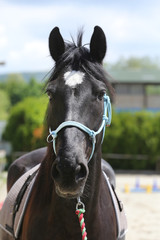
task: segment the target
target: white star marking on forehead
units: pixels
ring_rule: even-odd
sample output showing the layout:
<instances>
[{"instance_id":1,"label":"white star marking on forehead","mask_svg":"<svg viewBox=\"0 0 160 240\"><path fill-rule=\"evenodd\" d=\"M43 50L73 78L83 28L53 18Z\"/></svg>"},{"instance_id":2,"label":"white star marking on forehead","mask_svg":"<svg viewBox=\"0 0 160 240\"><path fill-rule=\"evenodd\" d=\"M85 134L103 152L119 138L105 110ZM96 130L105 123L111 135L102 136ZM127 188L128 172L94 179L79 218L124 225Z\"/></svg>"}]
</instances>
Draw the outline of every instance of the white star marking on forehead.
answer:
<instances>
[{"instance_id":1,"label":"white star marking on forehead","mask_svg":"<svg viewBox=\"0 0 160 240\"><path fill-rule=\"evenodd\" d=\"M65 85L67 85L72 88L73 88L77 85L82 83L83 82L84 74L83 72L77 71L69 71L64 74Z\"/></svg>"}]
</instances>

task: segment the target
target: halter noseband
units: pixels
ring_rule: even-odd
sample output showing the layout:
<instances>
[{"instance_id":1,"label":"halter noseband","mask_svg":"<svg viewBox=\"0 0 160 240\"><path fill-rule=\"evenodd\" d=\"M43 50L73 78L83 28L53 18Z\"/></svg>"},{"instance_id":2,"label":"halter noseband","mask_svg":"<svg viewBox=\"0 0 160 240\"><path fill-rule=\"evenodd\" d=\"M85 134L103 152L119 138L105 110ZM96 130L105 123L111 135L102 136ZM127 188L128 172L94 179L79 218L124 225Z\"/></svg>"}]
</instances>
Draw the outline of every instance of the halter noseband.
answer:
<instances>
[{"instance_id":1,"label":"halter noseband","mask_svg":"<svg viewBox=\"0 0 160 240\"><path fill-rule=\"evenodd\" d=\"M90 129L84 125L78 122L74 121L66 121L60 124L57 128L57 129L52 131L50 127L49 130L49 134L47 138L47 142L53 142L53 149L56 156L56 150L55 141L58 135L59 131L61 131L63 128L72 126L80 129L88 134L92 141L92 151L90 156L88 162L90 161L94 153L96 141L96 135L98 135L103 129L103 134L101 143L102 143L104 138L106 124L108 127L111 123L111 119L112 113L111 108L110 97L105 94L103 98L104 100L104 110L103 114L102 123L99 129L96 131ZM52 140L49 140L50 136L52 137Z\"/></svg>"}]
</instances>

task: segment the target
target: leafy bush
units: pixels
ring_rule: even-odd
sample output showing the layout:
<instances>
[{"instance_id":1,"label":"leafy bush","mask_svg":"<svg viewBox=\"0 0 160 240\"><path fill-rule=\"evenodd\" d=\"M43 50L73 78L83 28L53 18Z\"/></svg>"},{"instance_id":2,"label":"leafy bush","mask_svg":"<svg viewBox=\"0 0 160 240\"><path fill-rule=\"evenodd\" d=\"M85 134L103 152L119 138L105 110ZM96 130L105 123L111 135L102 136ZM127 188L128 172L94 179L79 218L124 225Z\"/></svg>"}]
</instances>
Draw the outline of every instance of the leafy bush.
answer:
<instances>
[{"instance_id":1,"label":"leafy bush","mask_svg":"<svg viewBox=\"0 0 160 240\"><path fill-rule=\"evenodd\" d=\"M8 114L10 107L10 102L9 98L7 94L4 90L0 90L0 120L6 120L8 116Z\"/></svg>"},{"instance_id":2,"label":"leafy bush","mask_svg":"<svg viewBox=\"0 0 160 240\"><path fill-rule=\"evenodd\" d=\"M112 123L109 129L107 129L102 148L103 153L109 153L130 154L135 155L140 154L149 156L149 161L145 160L134 160L136 159L130 160L109 160L113 166L113 167L118 168L125 169L123 168L132 169L153 169L155 168L157 156L160 155L160 114L155 114L151 113L145 112L129 113L131 112L125 113L113 113Z\"/></svg>"},{"instance_id":3,"label":"leafy bush","mask_svg":"<svg viewBox=\"0 0 160 240\"><path fill-rule=\"evenodd\" d=\"M47 98L43 96L44 97L38 98L30 97L17 104L12 108L10 116L4 133L3 136L4 139L10 141L12 145L14 151L29 151L39 147L44 146L45 143L43 135L43 121L45 114L47 103Z\"/></svg>"},{"instance_id":4,"label":"leafy bush","mask_svg":"<svg viewBox=\"0 0 160 240\"><path fill-rule=\"evenodd\" d=\"M24 80L22 76L18 74L11 74L6 81L5 85L4 86L4 90L7 92L10 99L11 105L14 105L19 102L23 99L24 99L25 95L24 97L24 92L27 86L27 84Z\"/></svg>"}]
</instances>

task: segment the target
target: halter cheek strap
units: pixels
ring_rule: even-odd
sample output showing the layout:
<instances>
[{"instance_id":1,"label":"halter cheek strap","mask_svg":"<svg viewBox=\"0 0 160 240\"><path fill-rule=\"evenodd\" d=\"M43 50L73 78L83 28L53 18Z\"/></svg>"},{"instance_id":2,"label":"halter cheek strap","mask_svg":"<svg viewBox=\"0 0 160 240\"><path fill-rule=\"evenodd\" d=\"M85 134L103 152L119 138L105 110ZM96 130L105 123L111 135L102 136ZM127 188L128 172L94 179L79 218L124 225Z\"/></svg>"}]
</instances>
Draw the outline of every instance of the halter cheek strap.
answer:
<instances>
[{"instance_id":1,"label":"halter cheek strap","mask_svg":"<svg viewBox=\"0 0 160 240\"><path fill-rule=\"evenodd\" d=\"M71 126L76 127L85 132L88 134L92 141L92 151L90 156L88 162L90 161L94 153L95 149L96 139L96 135L97 135L103 131L102 144L104 137L105 131L105 127L110 125L111 123L111 119L112 113L111 108L110 97L105 94L103 98L104 100L104 109L102 121L100 128L96 131L90 129L84 125L78 122L74 121L66 121L60 124L57 129L52 131L50 127L49 130L49 134L47 138L47 142L53 142L53 149L56 155L56 139L58 135L59 131L66 127L70 127ZM49 138L52 137L52 138L50 141Z\"/></svg>"}]
</instances>

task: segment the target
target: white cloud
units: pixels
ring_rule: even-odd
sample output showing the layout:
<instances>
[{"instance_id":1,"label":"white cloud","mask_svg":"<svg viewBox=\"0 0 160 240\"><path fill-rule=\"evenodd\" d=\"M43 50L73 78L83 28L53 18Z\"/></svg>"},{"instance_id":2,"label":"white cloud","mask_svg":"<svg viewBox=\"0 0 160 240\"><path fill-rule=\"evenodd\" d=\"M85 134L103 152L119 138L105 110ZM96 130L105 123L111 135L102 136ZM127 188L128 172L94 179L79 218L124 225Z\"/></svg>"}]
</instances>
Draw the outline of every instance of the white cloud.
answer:
<instances>
[{"instance_id":1,"label":"white cloud","mask_svg":"<svg viewBox=\"0 0 160 240\"><path fill-rule=\"evenodd\" d=\"M7 37L3 36L1 37L0 35L0 48L2 48L6 46L8 41L7 42Z\"/></svg>"},{"instance_id":2,"label":"white cloud","mask_svg":"<svg viewBox=\"0 0 160 240\"><path fill-rule=\"evenodd\" d=\"M8 41L5 31L5 26L1 24L0 25L0 48L2 48L6 46Z\"/></svg>"},{"instance_id":3,"label":"white cloud","mask_svg":"<svg viewBox=\"0 0 160 240\"><path fill-rule=\"evenodd\" d=\"M4 33L5 32L5 28L4 25L0 24L0 35Z\"/></svg>"},{"instance_id":4,"label":"white cloud","mask_svg":"<svg viewBox=\"0 0 160 240\"><path fill-rule=\"evenodd\" d=\"M25 56L29 56L33 55L31 56L36 55L38 57L42 57L43 55L43 57L48 55L48 48L46 43L47 42L38 40L36 41L35 39L34 41L26 43L25 47L24 45L23 54Z\"/></svg>"},{"instance_id":5,"label":"white cloud","mask_svg":"<svg viewBox=\"0 0 160 240\"><path fill-rule=\"evenodd\" d=\"M30 71L39 70L46 70L50 68L48 67L51 67L49 56L48 58L49 53L47 45L45 41L35 40L31 42L27 42L22 49L10 51L8 57L8 63L16 72L20 66L21 67L21 71L32 70Z\"/></svg>"}]
</instances>

